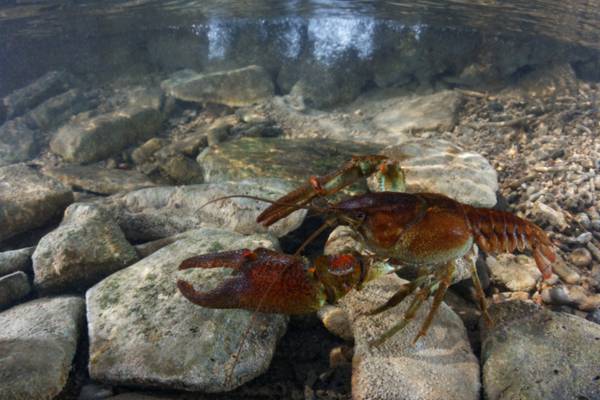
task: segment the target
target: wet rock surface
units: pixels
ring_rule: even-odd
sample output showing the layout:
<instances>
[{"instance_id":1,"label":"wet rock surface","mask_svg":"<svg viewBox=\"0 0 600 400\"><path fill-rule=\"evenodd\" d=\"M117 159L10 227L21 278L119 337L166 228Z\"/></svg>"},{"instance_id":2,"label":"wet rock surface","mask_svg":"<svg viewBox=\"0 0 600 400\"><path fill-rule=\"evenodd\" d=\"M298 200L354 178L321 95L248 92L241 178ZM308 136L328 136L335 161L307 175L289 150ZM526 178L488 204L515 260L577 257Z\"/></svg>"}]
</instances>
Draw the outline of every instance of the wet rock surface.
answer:
<instances>
[{"instance_id":1,"label":"wet rock surface","mask_svg":"<svg viewBox=\"0 0 600 400\"><path fill-rule=\"evenodd\" d=\"M462 102L462 96L458 93L454 91L444 91L426 96L404 97L392 102L374 118L373 123L379 129L387 132L396 134L401 133L410 133L424 131L451 130L457 122L458 114L458 110Z\"/></svg>"},{"instance_id":2,"label":"wet rock surface","mask_svg":"<svg viewBox=\"0 0 600 400\"><path fill-rule=\"evenodd\" d=\"M6 111L6 117L9 119L22 114L39 104L43 101L51 97L67 90L71 84L72 78L69 74L63 71L50 71L30 84L20 89L15 91L2 99L2 103Z\"/></svg>"},{"instance_id":3,"label":"wet rock surface","mask_svg":"<svg viewBox=\"0 0 600 400\"><path fill-rule=\"evenodd\" d=\"M31 168L23 164L0 167L0 207L0 241L20 233L39 227L62 212L73 200L73 193L57 181L43 175Z\"/></svg>"},{"instance_id":4,"label":"wet rock surface","mask_svg":"<svg viewBox=\"0 0 600 400\"><path fill-rule=\"evenodd\" d=\"M68 289L85 289L106 276L135 262L138 258L134 248L127 241L122 231L106 212L92 205L75 203L65 211L65 216L60 226L41 239L32 256L35 287L42 292L55 292Z\"/></svg>"},{"instance_id":5,"label":"wet rock surface","mask_svg":"<svg viewBox=\"0 0 600 400\"><path fill-rule=\"evenodd\" d=\"M146 176L136 171L115 169L110 169L94 166L67 165L61 167L45 169L43 173L54 178L71 188L101 194L113 194L119 192L131 191L145 187L154 186L153 182L149 180Z\"/></svg>"},{"instance_id":6,"label":"wet rock surface","mask_svg":"<svg viewBox=\"0 0 600 400\"><path fill-rule=\"evenodd\" d=\"M600 394L600 387L598 383L598 374L600 363L600 352L591 350L599 348L600 334L600 326L584 319L569 314L552 312L529 303L519 302L509 302L492 306L489 311L496 324L493 328L484 328L482 335L482 349L483 381L486 398L491 400L521 398L535 399L598 398Z\"/></svg>"},{"instance_id":7,"label":"wet rock surface","mask_svg":"<svg viewBox=\"0 0 600 400\"><path fill-rule=\"evenodd\" d=\"M90 339L90 376L98 381L116 384L131 384L213 392L229 390L261 374L269 365L277 340L284 333L286 317L257 313L229 382L225 377L235 362L237 349L253 315L248 311L207 309L192 304L177 291L175 284L178 265L186 258L205 253L233 249L277 246L276 239L268 236L244 236L223 230L201 229L190 233L186 237L162 249L130 267L112 275L89 290L86 295L88 307L87 314ZM194 270L185 275L185 279L194 283L197 289L211 287L221 282L228 274L221 270Z\"/></svg>"},{"instance_id":8,"label":"wet rock surface","mask_svg":"<svg viewBox=\"0 0 600 400\"><path fill-rule=\"evenodd\" d=\"M253 65L242 68L206 74L198 74L192 71L188 70L178 72L161 84L167 94L181 100L196 102L210 102L224 104L230 106L243 106L252 104L271 97L274 93L274 85L269 75L265 69L259 66Z\"/></svg>"},{"instance_id":9,"label":"wet rock surface","mask_svg":"<svg viewBox=\"0 0 600 400\"><path fill-rule=\"evenodd\" d=\"M69 162L80 163L84 164L104 159L130 145L148 138L156 134L160 127L164 118L161 107L161 91L151 89L147 90L137 89L128 94L125 103L115 110L96 115L88 112L79 114L66 124L59 128L50 143L50 148L54 153L59 155Z\"/></svg>"},{"instance_id":10,"label":"wet rock surface","mask_svg":"<svg viewBox=\"0 0 600 400\"><path fill-rule=\"evenodd\" d=\"M243 138L238 140L225 143L211 149L200 161L204 171L206 182L212 182L226 180L237 180L264 176L275 177L299 184L304 183L309 175L323 175L340 167L355 154L374 154L381 148L377 145L325 140L318 140L318 147L313 139L297 139Z\"/></svg>"},{"instance_id":11,"label":"wet rock surface","mask_svg":"<svg viewBox=\"0 0 600 400\"><path fill-rule=\"evenodd\" d=\"M479 363L472 351L461 319L446 305L442 304L430 328L427 336L420 338L416 345L412 343L427 313L428 303L424 304L413 321L400 332L391 337L378 347L369 347L368 341L379 338L389 327L401 320L409 304L410 298L393 308L375 316L364 316L366 312L377 307L394 294L405 281L390 274L367 284L363 290L351 293L342 299L341 304L348 314L352 324L355 342L352 385L353 399L434 399L447 398L478 399L480 387L479 374Z\"/></svg>"},{"instance_id":12,"label":"wet rock surface","mask_svg":"<svg viewBox=\"0 0 600 400\"><path fill-rule=\"evenodd\" d=\"M120 195L116 195L99 203L118 222L128 239L136 241L149 241L174 235L188 230L205 226L221 227L245 234L269 232L279 237L297 228L302 221L306 212L299 211L266 229L256 223L256 217L269 205L252 199L236 198L225 199L206 205L211 200L230 195L249 195L276 199L294 188L290 183L277 179L262 178L235 182L226 182L176 187L169 186L143 189Z\"/></svg>"},{"instance_id":13,"label":"wet rock surface","mask_svg":"<svg viewBox=\"0 0 600 400\"><path fill-rule=\"evenodd\" d=\"M430 192L443 194L460 202L481 207L493 207L496 203L496 192L498 188L497 174L495 170L484 157L477 153L467 151L445 140L415 139L404 143L400 145L387 147L381 153L395 160L399 161L406 175L407 192Z\"/></svg>"},{"instance_id":14,"label":"wet rock surface","mask_svg":"<svg viewBox=\"0 0 600 400\"><path fill-rule=\"evenodd\" d=\"M0 369L0 398L20 400L31 399L51 399L60 393L66 383L84 320L84 301L77 297L57 297L53 298L43 298L19 305L0 313Z\"/></svg>"},{"instance_id":15,"label":"wet rock surface","mask_svg":"<svg viewBox=\"0 0 600 400\"><path fill-rule=\"evenodd\" d=\"M6 275L0 277L0 309L3 309L27 296L31 289L27 275L23 271L19 271Z\"/></svg>"},{"instance_id":16,"label":"wet rock surface","mask_svg":"<svg viewBox=\"0 0 600 400\"><path fill-rule=\"evenodd\" d=\"M25 118L18 118L6 122L0 126L0 166L8 165L29 160L36 154L38 147L36 140L36 133L31 126L31 121Z\"/></svg>"},{"instance_id":17,"label":"wet rock surface","mask_svg":"<svg viewBox=\"0 0 600 400\"><path fill-rule=\"evenodd\" d=\"M0 276L6 275L14 272L19 271L27 272L31 271L31 256L36 248L30 247L16 250L1 252L0 255Z\"/></svg>"}]
</instances>

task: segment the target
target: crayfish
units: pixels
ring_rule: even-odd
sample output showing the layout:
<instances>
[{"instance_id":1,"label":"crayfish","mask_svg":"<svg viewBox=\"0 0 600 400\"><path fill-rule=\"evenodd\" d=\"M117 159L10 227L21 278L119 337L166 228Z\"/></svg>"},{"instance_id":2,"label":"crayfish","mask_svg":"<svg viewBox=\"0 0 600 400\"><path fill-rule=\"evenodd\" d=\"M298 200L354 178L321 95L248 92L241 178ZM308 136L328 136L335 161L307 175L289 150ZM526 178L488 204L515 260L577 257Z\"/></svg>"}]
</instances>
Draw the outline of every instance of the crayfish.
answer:
<instances>
[{"instance_id":1,"label":"crayfish","mask_svg":"<svg viewBox=\"0 0 600 400\"><path fill-rule=\"evenodd\" d=\"M211 291L197 292L190 283L181 280L177 282L180 291L187 299L201 306L215 308L236 308L286 314L312 313L327 303L335 303L352 289L360 290L365 283L395 270L396 263L409 264L420 268L417 278L401 287L386 303L370 312L376 314L395 306L408 296L415 293L403 319L370 344L377 346L401 329L412 319L423 302L433 295L431 308L415 339L425 335L451 283L457 260L467 253L475 243L486 253L530 250L543 277L550 277L555 256L551 242L540 227L511 213L466 205L440 194L428 193L404 193L404 174L399 164L383 156L356 156L339 170L321 177L311 177L307 183L272 203L256 220L267 227L302 207L324 213L326 227L344 223L354 229L359 240L373 255L369 256L353 253L317 257L312 263L299 255L288 255L262 248L202 255L185 260L179 269L227 267L239 273ZM381 191L356 195L334 203L327 202L326 198L360 179L366 179L373 175ZM470 271L480 307L486 322L491 323L486 307L485 296L473 264Z\"/></svg>"}]
</instances>

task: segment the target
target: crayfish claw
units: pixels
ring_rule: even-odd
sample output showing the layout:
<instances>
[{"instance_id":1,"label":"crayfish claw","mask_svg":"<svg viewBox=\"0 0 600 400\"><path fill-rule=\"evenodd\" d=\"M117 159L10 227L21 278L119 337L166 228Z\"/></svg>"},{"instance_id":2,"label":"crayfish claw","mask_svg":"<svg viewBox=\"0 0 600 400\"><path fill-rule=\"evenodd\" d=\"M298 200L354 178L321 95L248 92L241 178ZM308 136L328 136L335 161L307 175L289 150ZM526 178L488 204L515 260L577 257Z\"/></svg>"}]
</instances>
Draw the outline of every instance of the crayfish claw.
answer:
<instances>
[{"instance_id":1,"label":"crayfish claw","mask_svg":"<svg viewBox=\"0 0 600 400\"><path fill-rule=\"evenodd\" d=\"M242 249L240 250L229 251L217 253L206 254L192 257L185 260L180 264L179 269L180 270L195 268L209 269L214 268L228 268L236 270L240 269L243 265L249 261L255 260L258 256L254 251L247 249Z\"/></svg>"},{"instance_id":2,"label":"crayfish claw","mask_svg":"<svg viewBox=\"0 0 600 400\"><path fill-rule=\"evenodd\" d=\"M198 305L209 308L217 308L221 309L236 308L240 306L240 292L238 283L236 278L233 278L226 281L217 288L204 292L198 291L194 289L193 285L183 280L177 280L177 286L182 295L191 302Z\"/></svg>"}]
</instances>

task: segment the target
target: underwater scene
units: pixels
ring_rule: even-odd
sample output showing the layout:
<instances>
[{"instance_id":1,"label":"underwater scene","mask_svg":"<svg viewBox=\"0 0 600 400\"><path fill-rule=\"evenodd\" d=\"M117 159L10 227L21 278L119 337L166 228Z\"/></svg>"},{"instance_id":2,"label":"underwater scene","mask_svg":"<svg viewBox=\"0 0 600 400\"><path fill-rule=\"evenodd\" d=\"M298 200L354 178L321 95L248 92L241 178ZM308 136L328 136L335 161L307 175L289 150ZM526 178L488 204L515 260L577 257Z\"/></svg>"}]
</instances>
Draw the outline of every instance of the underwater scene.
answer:
<instances>
[{"instance_id":1,"label":"underwater scene","mask_svg":"<svg viewBox=\"0 0 600 400\"><path fill-rule=\"evenodd\" d=\"M4 0L0 4L0 400L222 400L227 399L600 400L600 2L535 0L348 1L338 0Z\"/></svg>"}]
</instances>

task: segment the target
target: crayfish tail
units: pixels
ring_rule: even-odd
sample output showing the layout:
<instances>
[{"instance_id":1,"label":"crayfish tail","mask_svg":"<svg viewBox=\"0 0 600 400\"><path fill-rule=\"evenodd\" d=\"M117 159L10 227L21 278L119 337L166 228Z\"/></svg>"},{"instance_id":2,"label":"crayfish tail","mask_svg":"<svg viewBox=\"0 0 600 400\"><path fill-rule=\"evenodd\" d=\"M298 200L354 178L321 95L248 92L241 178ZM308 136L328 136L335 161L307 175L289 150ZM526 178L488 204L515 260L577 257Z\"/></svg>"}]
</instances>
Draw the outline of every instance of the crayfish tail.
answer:
<instances>
[{"instance_id":1,"label":"crayfish tail","mask_svg":"<svg viewBox=\"0 0 600 400\"><path fill-rule=\"evenodd\" d=\"M493 253L502 252L511 253L517 250L521 252L527 249L532 251L537 266L545 280L553 274L551 264L557 259L551 241L543 230L535 224L512 214L512 213L489 209L464 206L466 214L472 228L476 243L485 253Z\"/></svg>"}]
</instances>

